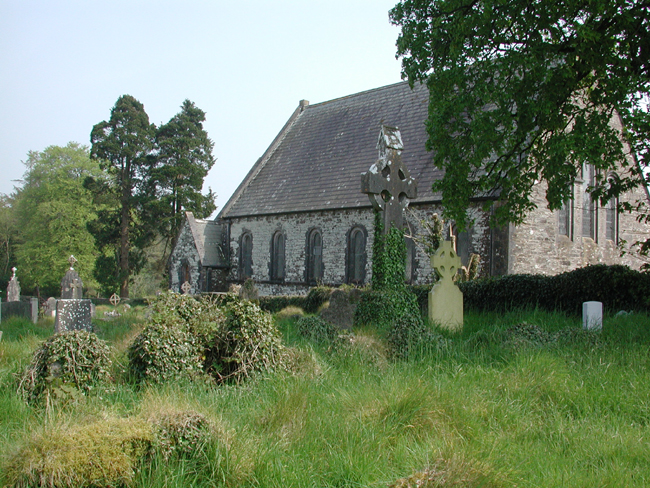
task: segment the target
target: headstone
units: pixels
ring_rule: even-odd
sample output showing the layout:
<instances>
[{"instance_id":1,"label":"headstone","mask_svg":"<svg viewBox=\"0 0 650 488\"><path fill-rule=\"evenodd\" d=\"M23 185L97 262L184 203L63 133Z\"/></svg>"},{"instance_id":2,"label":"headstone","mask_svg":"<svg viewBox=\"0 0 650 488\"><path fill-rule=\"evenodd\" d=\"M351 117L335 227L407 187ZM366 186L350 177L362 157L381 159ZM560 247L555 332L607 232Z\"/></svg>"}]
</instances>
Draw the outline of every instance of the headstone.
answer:
<instances>
[{"instance_id":1,"label":"headstone","mask_svg":"<svg viewBox=\"0 0 650 488\"><path fill-rule=\"evenodd\" d=\"M17 267L12 267L13 275L8 284L7 293L7 302L16 302L20 301L20 295L21 291L19 282L16 276Z\"/></svg>"},{"instance_id":2,"label":"headstone","mask_svg":"<svg viewBox=\"0 0 650 488\"><path fill-rule=\"evenodd\" d=\"M253 302L259 301L259 292L255 284L254 280L249 278L244 282L239 291L239 297Z\"/></svg>"},{"instance_id":3,"label":"headstone","mask_svg":"<svg viewBox=\"0 0 650 488\"><path fill-rule=\"evenodd\" d=\"M54 317L56 314L56 305L57 299L53 297L50 297L46 302L44 308L44 316L49 316Z\"/></svg>"},{"instance_id":4,"label":"headstone","mask_svg":"<svg viewBox=\"0 0 650 488\"><path fill-rule=\"evenodd\" d=\"M595 301L583 302L583 329L587 330L598 331L602 329L602 324L603 306L602 302Z\"/></svg>"},{"instance_id":5,"label":"headstone","mask_svg":"<svg viewBox=\"0 0 650 488\"><path fill-rule=\"evenodd\" d=\"M96 308L95 304L91 302L91 318L95 318L96 316Z\"/></svg>"},{"instance_id":6,"label":"headstone","mask_svg":"<svg viewBox=\"0 0 650 488\"><path fill-rule=\"evenodd\" d=\"M31 299L30 297L31 317L32 321L35 325L38 321L38 317L39 307L38 298L32 297Z\"/></svg>"},{"instance_id":7,"label":"headstone","mask_svg":"<svg viewBox=\"0 0 650 488\"><path fill-rule=\"evenodd\" d=\"M74 330L81 330L92 331L91 312L91 300L87 299L62 299L57 301L55 325L55 333L59 333Z\"/></svg>"},{"instance_id":8,"label":"headstone","mask_svg":"<svg viewBox=\"0 0 650 488\"><path fill-rule=\"evenodd\" d=\"M184 295L186 295L190 294L191 290L191 284L187 281L186 281L181 285L181 289Z\"/></svg>"},{"instance_id":9,"label":"headstone","mask_svg":"<svg viewBox=\"0 0 650 488\"><path fill-rule=\"evenodd\" d=\"M121 298L115 292L114 295L113 293L109 299L110 304L115 307L120 304Z\"/></svg>"},{"instance_id":10,"label":"headstone","mask_svg":"<svg viewBox=\"0 0 650 488\"><path fill-rule=\"evenodd\" d=\"M410 175L401 158L401 153L403 149L403 145L399 128L382 125L377 146L379 153L378 161L370 167L369 171L361 175L361 191L367 194L375 210L383 212L384 222L384 233L389 232L392 225L399 229L403 227L403 213L408 204L408 200L417 197L417 186L415 181Z\"/></svg>"},{"instance_id":11,"label":"headstone","mask_svg":"<svg viewBox=\"0 0 650 488\"><path fill-rule=\"evenodd\" d=\"M70 266L61 282L61 299L82 299L83 291L83 284L78 274L73 267L77 260L71 255L69 259Z\"/></svg>"},{"instance_id":12,"label":"headstone","mask_svg":"<svg viewBox=\"0 0 650 488\"><path fill-rule=\"evenodd\" d=\"M337 289L332 292L329 299L329 306L325 308L320 312L320 316L326 321L344 329L348 329L352 328L354 321L354 315L362 292L356 288L351 289Z\"/></svg>"},{"instance_id":13,"label":"headstone","mask_svg":"<svg viewBox=\"0 0 650 488\"><path fill-rule=\"evenodd\" d=\"M61 282L61 299L56 302L55 333L65 332L72 330L83 330L92 331L92 327L91 300L82 298L83 284L78 274L73 267L77 260L71 255L69 259L70 266Z\"/></svg>"},{"instance_id":14,"label":"headstone","mask_svg":"<svg viewBox=\"0 0 650 488\"><path fill-rule=\"evenodd\" d=\"M428 314L430 321L438 324L453 331L461 331L463 324L463 294L453 281L454 277L461 265L461 260L453 248L451 241L443 241L437 251L431 258L431 264L441 278L433 287L428 296L428 303L429 307Z\"/></svg>"}]
</instances>

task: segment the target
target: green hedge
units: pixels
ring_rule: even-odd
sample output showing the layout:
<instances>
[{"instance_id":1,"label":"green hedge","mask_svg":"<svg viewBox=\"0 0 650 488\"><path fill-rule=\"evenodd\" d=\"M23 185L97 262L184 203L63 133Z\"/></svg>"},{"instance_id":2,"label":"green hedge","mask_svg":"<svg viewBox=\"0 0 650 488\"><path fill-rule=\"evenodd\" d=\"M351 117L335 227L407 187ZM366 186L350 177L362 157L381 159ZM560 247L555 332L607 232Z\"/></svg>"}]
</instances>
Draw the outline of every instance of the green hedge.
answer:
<instances>
[{"instance_id":1,"label":"green hedge","mask_svg":"<svg viewBox=\"0 0 650 488\"><path fill-rule=\"evenodd\" d=\"M602 301L605 311L614 313L620 310L633 311L650 311L650 274L638 272L621 265L593 265L552 276L523 274L487 278L458 284L464 295L465 308L477 311L495 311L500 312L522 306L533 307L575 315L582 314L582 303L586 301Z\"/></svg>"}]
</instances>

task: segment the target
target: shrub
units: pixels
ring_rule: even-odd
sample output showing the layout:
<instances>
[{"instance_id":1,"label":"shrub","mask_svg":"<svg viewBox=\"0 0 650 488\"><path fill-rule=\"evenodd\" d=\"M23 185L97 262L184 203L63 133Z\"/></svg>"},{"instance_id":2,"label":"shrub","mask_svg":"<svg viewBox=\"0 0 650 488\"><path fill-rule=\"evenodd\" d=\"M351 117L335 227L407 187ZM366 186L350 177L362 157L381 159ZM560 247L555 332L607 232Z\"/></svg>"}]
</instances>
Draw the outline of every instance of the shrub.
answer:
<instances>
[{"instance_id":1,"label":"shrub","mask_svg":"<svg viewBox=\"0 0 650 488\"><path fill-rule=\"evenodd\" d=\"M67 332L56 334L43 343L41 347L35 352L31 362L26 369L20 380L18 390L23 399L29 403L37 402L44 393L52 393L56 396L69 396L74 398L77 394L87 393L97 385L110 380L109 369L111 364L109 347L93 333L82 330L76 330Z\"/></svg>"},{"instance_id":2,"label":"shrub","mask_svg":"<svg viewBox=\"0 0 650 488\"><path fill-rule=\"evenodd\" d=\"M278 312L288 307L294 307L304 309L306 301L306 296L261 296L259 299L259 305L261 309L273 313Z\"/></svg>"},{"instance_id":3,"label":"shrub","mask_svg":"<svg viewBox=\"0 0 650 488\"><path fill-rule=\"evenodd\" d=\"M133 480L139 461L150 452L152 438L150 425L142 420L105 418L100 421L79 425L59 425L34 435L24 443L20 450L9 456L5 468L6 478L10 485L18 487L38 486L75 488L83 486L102 487L128 486Z\"/></svg>"},{"instance_id":4,"label":"shrub","mask_svg":"<svg viewBox=\"0 0 650 488\"><path fill-rule=\"evenodd\" d=\"M305 300L304 309L306 313L311 314L317 313L320 308L324 303L328 301L331 294L334 288L320 285L310 289Z\"/></svg>"},{"instance_id":5,"label":"shrub","mask_svg":"<svg viewBox=\"0 0 650 488\"><path fill-rule=\"evenodd\" d=\"M416 296L406 289L396 291L388 290L372 290L364 292L356 309L354 319L355 326L375 326L381 331L387 331L403 316L411 316L419 319L421 316Z\"/></svg>"},{"instance_id":6,"label":"shrub","mask_svg":"<svg viewBox=\"0 0 650 488\"><path fill-rule=\"evenodd\" d=\"M258 372L274 369L280 361L282 349L280 334L268 312L264 312L255 303L245 300L230 303L225 309L225 320L223 328L210 346L211 352L210 357L212 362L205 367L220 381L234 380L238 382Z\"/></svg>"},{"instance_id":7,"label":"shrub","mask_svg":"<svg viewBox=\"0 0 650 488\"><path fill-rule=\"evenodd\" d=\"M191 458L202 452L204 446L212 440L212 423L203 415L193 411L174 411L163 413L149 420L153 426L153 447L164 459L177 458Z\"/></svg>"},{"instance_id":8,"label":"shrub","mask_svg":"<svg viewBox=\"0 0 650 488\"><path fill-rule=\"evenodd\" d=\"M339 328L333 324L325 320L319 316L306 316L300 318L297 323L298 332L302 337L319 344L326 344L335 345L339 337Z\"/></svg>"},{"instance_id":9,"label":"shrub","mask_svg":"<svg viewBox=\"0 0 650 488\"><path fill-rule=\"evenodd\" d=\"M130 371L137 382L143 382L160 383L181 376L191 375L202 370L202 364L199 347L195 338L190 332L186 324L178 317L157 317L139 334L129 348L128 353Z\"/></svg>"},{"instance_id":10,"label":"shrub","mask_svg":"<svg viewBox=\"0 0 650 488\"><path fill-rule=\"evenodd\" d=\"M395 359L406 359L420 348L435 347L439 348L444 346L448 342L444 338L425 325L420 316L408 315L403 315L393 323L388 332L387 341L390 351L391 357Z\"/></svg>"},{"instance_id":11,"label":"shrub","mask_svg":"<svg viewBox=\"0 0 650 488\"><path fill-rule=\"evenodd\" d=\"M650 297L646 294L650 286L650 274L637 272L621 265L593 265L560 274L555 276L535 275L511 275L481 279L458 284L464 295L465 307L477 311L493 311L502 312L517 307L538 307L545 310L562 312L573 315L581 315L583 301L602 301L606 310L613 312L623 310L650 311Z\"/></svg>"}]
</instances>

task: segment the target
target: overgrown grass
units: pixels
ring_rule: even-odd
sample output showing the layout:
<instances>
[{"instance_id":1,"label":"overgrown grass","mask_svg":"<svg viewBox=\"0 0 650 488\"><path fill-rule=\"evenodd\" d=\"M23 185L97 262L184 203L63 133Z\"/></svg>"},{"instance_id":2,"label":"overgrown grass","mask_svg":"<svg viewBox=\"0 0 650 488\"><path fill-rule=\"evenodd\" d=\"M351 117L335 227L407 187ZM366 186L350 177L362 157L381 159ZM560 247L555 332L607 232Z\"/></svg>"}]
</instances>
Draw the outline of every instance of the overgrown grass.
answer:
<instances>
[{"instance_id":1,"label":"overgrown grass","mask_svg":"<svg viewBox=\"0 0 650 488\"><path fill-rule=\"evenodd\" d=\"M597 339L577 333L569 340L540 343L508 340L512 327L525 322L552 335L566 329L581 327L578 319L536 310L498 314L467 315L465 328L460 335L445 334L445 347L424 347L406 361L391 361L382 340L371 330L359 331L334 350L301 338L292 319L283 318L280 325L293 357L293 368L235 386L180 383L137 389L119 374L124 364L114 363L116 381L76 404L55 405L49 409L27 407L16 396L14 374L24 366L37 346L51 331L47 325L28 328L3 322L0 327L6 334L0 344L0 437L5 455L0 466L8 467L8 456L27 455L39 436L65 435L64 425L96 425L105 419L135 426L164 412L193 411L211 420L213 432L210 442L200 445L192 458L167 459L154 452L134 468L130 486L164 487L187 486L326 487L434 486L491 487L644 487L650 485L650 358L650 317L640 315L605 318L604 329ZM124 323L109 322L99 327L99 334L117 349L113 356L120 357L136 326L124 319ZM0 486L10 483L6 470L0 477Z\"/></svg>"}]
</instances>

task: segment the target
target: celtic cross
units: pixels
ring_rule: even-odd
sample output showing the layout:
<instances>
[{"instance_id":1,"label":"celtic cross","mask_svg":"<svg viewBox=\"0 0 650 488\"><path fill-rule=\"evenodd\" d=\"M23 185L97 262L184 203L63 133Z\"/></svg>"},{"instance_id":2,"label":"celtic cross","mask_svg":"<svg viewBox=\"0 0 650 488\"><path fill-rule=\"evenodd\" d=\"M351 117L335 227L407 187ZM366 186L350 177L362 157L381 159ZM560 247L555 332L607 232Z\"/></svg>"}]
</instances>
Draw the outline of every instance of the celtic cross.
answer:
<instances>
[{"instance_id":1,"label":"celtic cross","mask_svg":"<svg viewBox=\"0 0 650 488\"><path fill-rule=\"evenodd\" d=\"M12 279L15 279L16 277L16 273L17 269L16 267L12 267L12 273L13 271Z\"/></svg>"},{"instance_id":2,"label":"celtic cross","mask_svg":"<svg viewBox=\"0 0 650 488\"><path fill-rule=\"evenodd\" d=\"M119 296L115 293L113 293L108 301L115 307L119 304L121 300Z\"/></svg>"},{"instance_id":3,"label":"celtic cross","mask_svg":"<svg viewBox=\"0 0 650 488\"><path fill-rule=\"evenodd\" d=\"M191 284L188 282L190 281L186 281L182 284L181 289L183 292L183 294L187 295L190 293L191 289Z\"/></svg>"},{"instance_id":4,"label":"celtic cross","mask_svg":"<svg viewBox=\"0 0 650 488\"><path fill-rule=\"evenodd\" d=\"M417 197L417 186L415 181L410 175L401 158L401 153L403 145L399 128L382 125L377 146L379 153L377 162L373 164L367 172L361 175L361 191L367 194L375 210L383 211L384 221L384 233L388 233L391 227L402 228L403 224L403 211L408 205L408 200Z\"/></svg>"},{"instance_id":5,"label":"celtic cross","mask_svg":"<svg viewBox=\"0 0 650 488\"><path fill-rule=\"evenodd\" d=\"M442 241L441 245L431 258L431 264L438 274L443 282L450 283L457 272L461 265L461 260L453 248L451 241Z\"/></svg>"},{"instance_id":6,"label":"celtic cross","mask_svg":"<svg viewBox=\"0 0 650 488\"><path fill-rule=\"evenodd\" d=\"M72 254L68 260L68 261L70 265L70 269L73 270L75 265L77 261L78 262L76 258L75 258Z\"/></svg>"}]
</instances>

